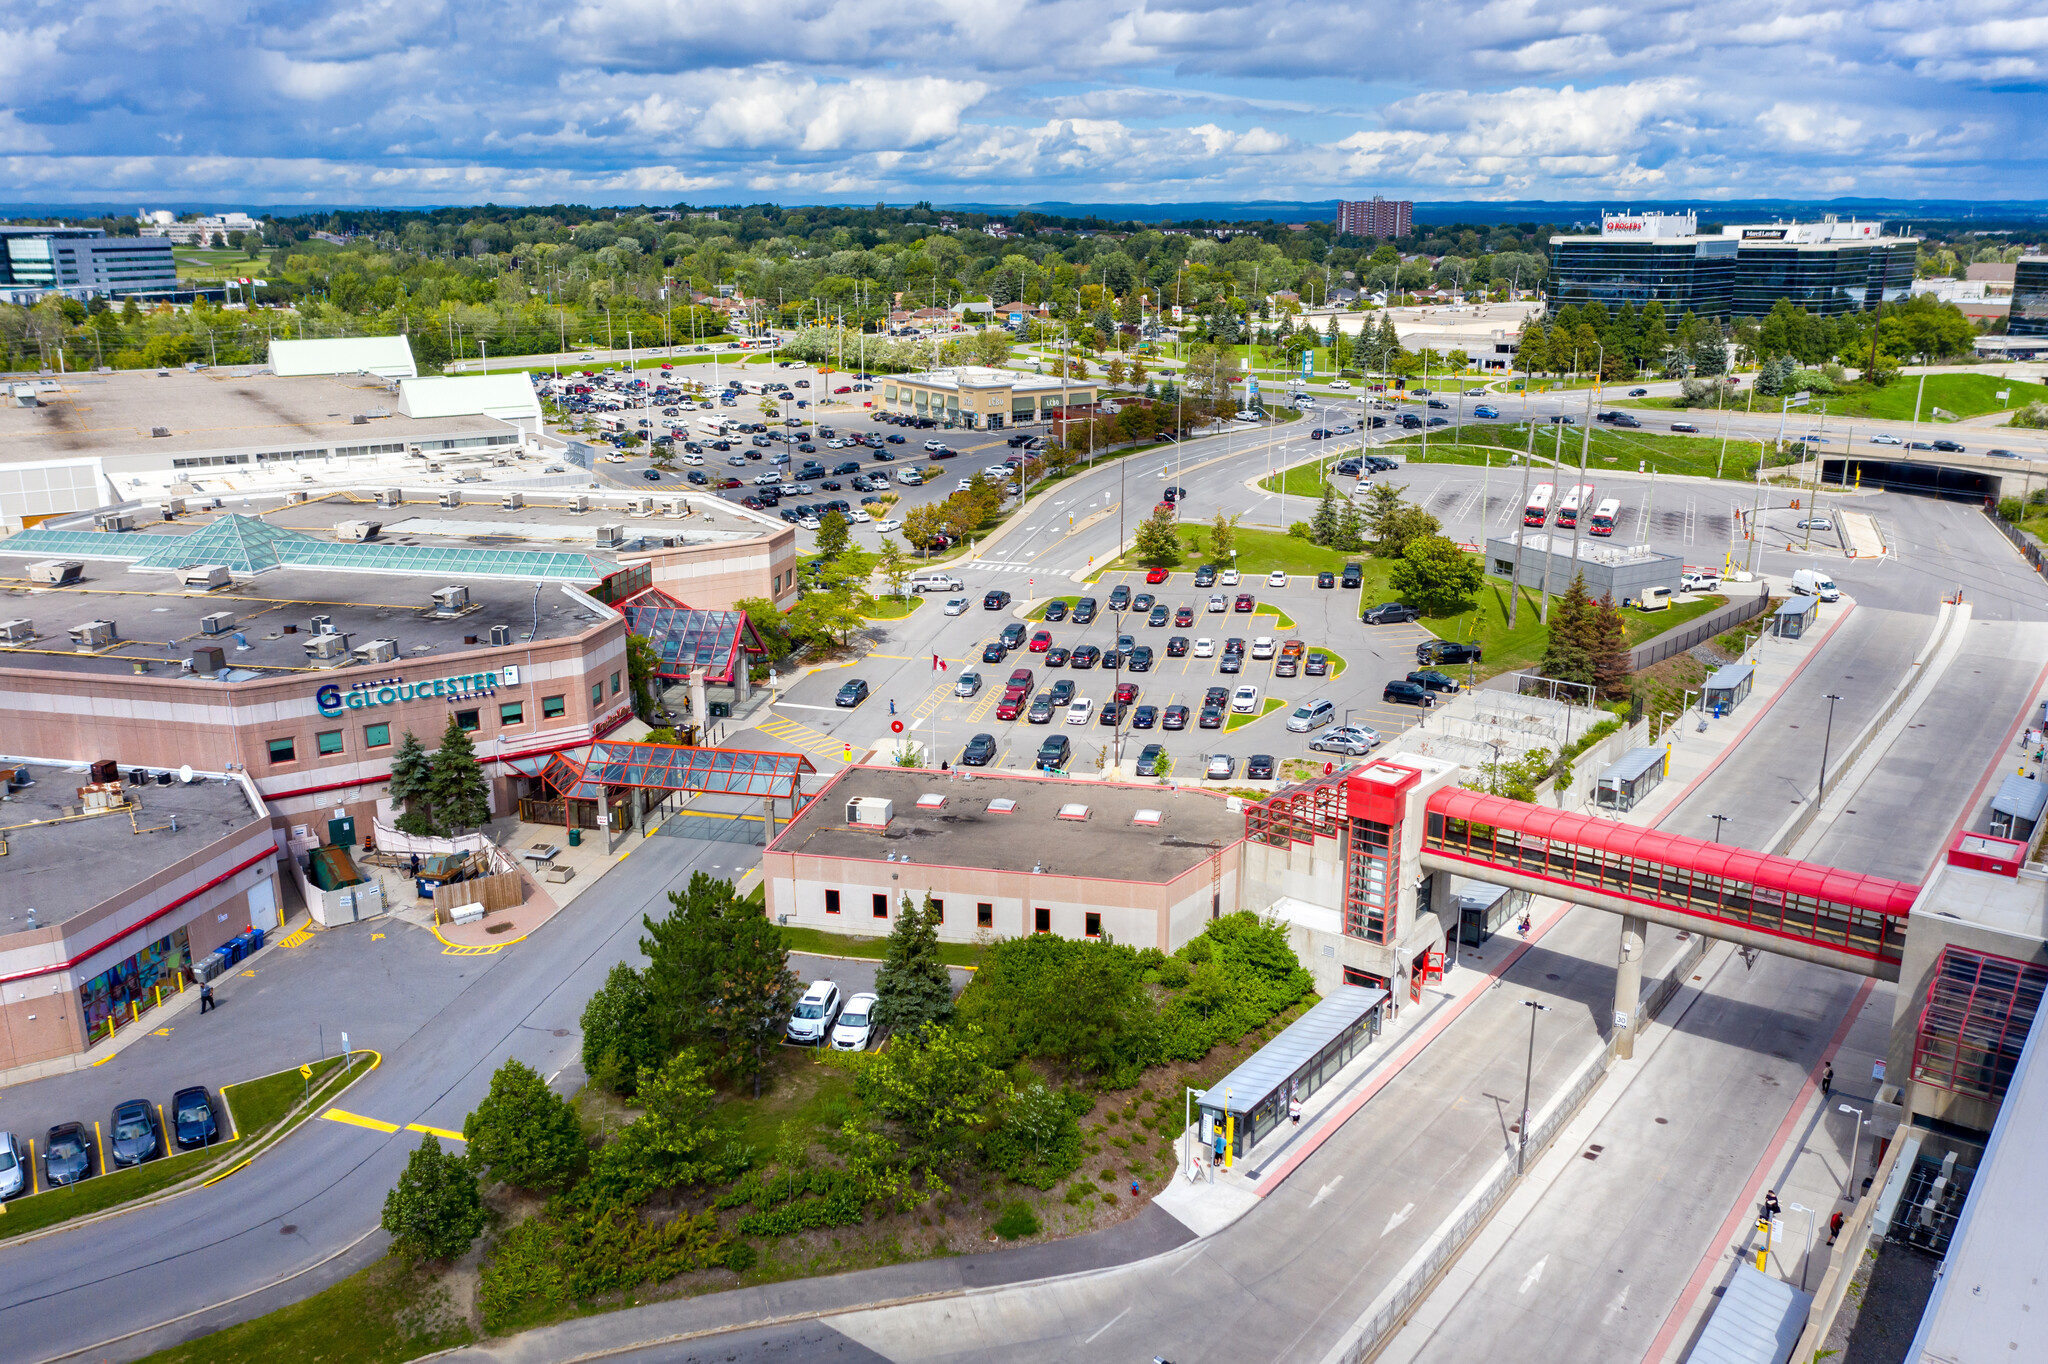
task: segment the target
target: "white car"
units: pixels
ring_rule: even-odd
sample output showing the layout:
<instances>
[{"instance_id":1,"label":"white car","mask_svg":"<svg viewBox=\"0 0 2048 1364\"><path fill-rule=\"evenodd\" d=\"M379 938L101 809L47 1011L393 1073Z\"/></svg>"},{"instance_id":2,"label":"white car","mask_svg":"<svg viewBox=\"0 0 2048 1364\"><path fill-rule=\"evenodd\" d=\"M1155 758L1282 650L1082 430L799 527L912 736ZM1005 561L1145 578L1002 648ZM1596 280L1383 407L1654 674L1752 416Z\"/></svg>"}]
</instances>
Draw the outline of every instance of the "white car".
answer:
<instances>
[{"instance_id":1,"label":"white car","mask_svg":"<svg viewBox=\"0 0 2048 1364\"><path fill-rule=\"evenodd\" d=\"M846 1003L831 1033L832 1049L846 1051L861 1051L866 1049L872 1039L873 1027L870 1021L870 1014L877 998L875 994L863 992L852 996Z\"/></svg>"},{"instance_id":2,"label":"white car","mask_svg":"<svg viewBox=\"0 0 2048 1364\"><path fill-rule=\"evenodd\" d=\"M798 521L800 528L815 531L821 529L821 521L815 517L806 515L800 517Z\"/></svg>"},{"instance_id":3,"label":"white car","mask_svg":"<svg viewBox=\"0 0 2048 1364\"><path fill-rule=\"evenodd\" d=\"M944 614L948 616L958 616L966 613L969 607L969 600L963 597L950 599L946 602L944 608ZM881 523L881 528L885 529L889 528L889 523Z\"/></svg>"},{"instance_id":4,"label":"white car","mask_svg":"<svg viewBox=\"0 0 2048 1364\"><path fill-rule=\"evenodd\" d=\"M1067 709L1066 720L1067 725L1086 725L1092 717L1094 705L1092 698L1078 697L1070 703Z\"/></svg>"},{"instance_id":5,"label":"white car","mask_svg":"<svg viewBox=\"0 0 2048 1364\"><path fill-rule=\"evenodd\" d=\"M1225 596L1218 594L1210 597L1206 608L1209 613L1223 613L1228 611L1228 604Z\"/></svg>"},{"instance_id":6,"label":"white car","mask_svg":"<svg viewBox=\"0 0 2048 1364\"><path fill-rule=\"evenodd\" d=\"M604 461L610 463L623 463L627 462L626 458L623 454L611 453L603 456Z\"/></svg>"},{"instance_id":7,"label":"white car","mask_svg":"<svg viewBox=\"0 0 2048 1364\"><path fill-rule=\"evenodd\" d=\"M830 980L813 981L797 1005L787 1025L786 1033L790 1042L815 1045L826 1041L842 1005L842 995L836 983Z\"/></svg>"},{"instance_id":8,"label":"white car","mask_svg":"<svg viewBox=\"0 0 2048 1364\"><path fill-rule=\"evenodd\" d=\"M1348 380L1339 379L1333 381L1328 385L1330 389L1348 391L1354 387Z\"/></svg>"},{"instance_id":9,"label":"white car","mask_svg":"<svg viewBox=\"0 0 2048 1364\"><path fill-rule=\"evenodd\" d=\"M1289 579L1287 573L1276 569L1269 573L1266 584L1270 587L1287 587Z\"/></svg>"},{"instance_id":10,"label":"white car","mask_svg":"<svg viewBox=\"0 0 2048 1364\"><path fill-rule=\"evenodd\" d=\"M1878 433L1869 438L1871 444L1875 445L1896 446L1901 446L1905 443L1900 437L1887 433Z\"/></svg>"},{"instance_id":11,"label":"white car","mask_svg":"<svg viewBox=\"0 0 2048 1364\"><path fill-rule=\"evenodd\" d=\"M1819 517L1799 520L1796 525L1797 529L1804 531L1833 531L1832 521L1828 518Z\"/></svg>"},{"instance_id":12,"label":"white car","mask_svg":"<svg viewBox=\"0 0 2048 1364\"><path fill-rule=\"evenodd\" d=\"M680 462L686 465L701 466L705 464L705 457L701 454L686 452L680 456Z\"/></svg>"},{"instance_id":13,"label":"white car","mask_svg":"<svg viewBox=\"0 0 2048 1364\"><path fill-rule=\"evenodd\" d=\"M1214 656L1215 650L1215 643L1213 639L1208 637L1200 637L1193 643L1193 656L1197 658L1210 658Z\"/></svg>"},{"instance_id":14,"label":"white car","mask_svg":"<svg viewBox=\"0 0 2048 1364\"><path fill-rule=\"evenodd\" d=\"M857 507L852 509L846 514L849 521L858 524L870 523L872 518L866 511Z\"/></svg>"},{"instance_id":15,"label":"white car","mask_svg":"<svg viewBox=\"0 0 2048 1364\"><path fill-rule=\"evenodd\" d=\"M827 442L828 448L835 449L842 449L847 447L848 443L845 439L834 437ZM856 999L860 998L856 995Z\"/></svg>"},{"instance_id":16,"label":"white car","mask_svg":"<svg viewBox=\"0 0 2048 1364\"><path fill-rule=\"evenodd\" d=\"M1224 570L1220 579L1221 585L1228 587L1237 586L1240 581L1240 572L1233 567Z\"/></svg>"},{"instance_id":17,"label":"white car","mask_svg":"<svg viewBox=\"0 0 2048 1364\"><path fill-rule=\"evenodd\" d=\"M973 486L973 480L965 478L957 480L955 491L960 492L970 491Z\"/></svg>"},{"instance_id":18,"label":"white car","mask_svg":"<svg viewBox=\"0 0 2048 1364\"><path fill-rule=\"evenodd\" d=\"M27 1184L25 1173L26 1166L21 1148L12 1133L0 1131L0 1199L11 1198L23 1192Z\"/></svg>"},{"instance_id":19,"label":"white car","mask_svg":"<svg viewBox=\"0 0 2048 1364\"><path fill-rule=\"evenodd\" d=\"M1271 637L1260 636L1253 639L1251 643L1251 657L1256 660L1271 659L1276 651L1276 641Z\"/></svg>"},{"instance_id":20,"label":"white car","mask_svg":"<svg viewBox=\"0 0 2048 1364\"><path fill-rule=\"evenodd\" d=\"M1260 692L1258 686L1247 684L1237 688L1232 697L1231 708L1234 713L1254 713L1259 706Z\"/></svg>"},{"instance_id":21,"label":"white car","mask_svg":"<svg viewBox=\"0 0 2048 1364\"><path fill-rule=\"evenodd\" d=\"M900 530L902 523L899 519L892 518L875 522L875 529L881 533L890 533Z\"/></svg>"}]
</instances>

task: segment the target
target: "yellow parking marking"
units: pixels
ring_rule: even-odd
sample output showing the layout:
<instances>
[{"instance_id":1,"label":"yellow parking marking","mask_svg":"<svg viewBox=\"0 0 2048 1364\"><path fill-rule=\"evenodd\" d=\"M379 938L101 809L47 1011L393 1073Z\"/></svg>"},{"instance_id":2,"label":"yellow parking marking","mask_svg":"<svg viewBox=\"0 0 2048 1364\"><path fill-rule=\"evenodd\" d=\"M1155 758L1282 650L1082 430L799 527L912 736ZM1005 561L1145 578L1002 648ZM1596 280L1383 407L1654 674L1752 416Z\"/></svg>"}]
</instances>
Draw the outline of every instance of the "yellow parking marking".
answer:
<instances>
[{"instance_id":1,"label":"yellow parking marking","mask_svg":"<svg viewBox=\"0 0 2048 1364\"><path fill-rule=\"evenodd\" d=\"M291 949L301 947L313 937L311 928L303 927L279 941L278 945L287 949Z\"/></svg>"},{"instance_id":2,"label":"yellow parking marking","mask_svg":"<svg viewBox=\"0 0 2048 1364\"><path fill-rule=\"evenodd\" d=\"M253 977L257 972L253 969L245 969L240 974L246 977Z\"/></svg>"},{"instance_id":3,"label":"yellow parking marking","mask_svg":"<svg viewBox=\"0 0 2048 1364\"><path fill-rule=\"evenodd\" d=\"M372 941L376 941L384 939L386 935L380 932L376 932L372 934Z\"/></svg>"},{"instance_id":4,"label":"yellow parking marking","mask_svg":"<svg viewBox=\"0 0 2048 1364\"><path fill-rule=\"evenodd\" d=\"M154 1030L154 1035L161 1036L168 1036L172 1034L173 1029L167 1026L158 1028Z\"/></svg>"},{"instance_id":5,"label":"yellow parking marking","mask_svg":"<svg viewBox=\"0 0 2048 1364\"><path fill-rule=\"evenodd\" d=\"M832 756L841 752L846 743L784 716L776 715L757 724L753 727L778 739L801 751L817 755Z\"/></svg>"},{"instance_id":6,"label":"yellow parking marking","mask_svg":"<svg viewBox=\"0 0 2048 1364\"><path fill-rule=\"evenodd\" d=\"M462 1133L447 1129L415 1123L407 1124L405 1130L434 1135L442 1139L463 1142L467 1141Z\"/></svg>"},{"instance_id":7,"label":"yellow parking marking","mask_svg":"<svg viewBox=\"0 0 2048 1364\"><path fill-rule=\"evenodd\" d=\"M387 1134L400 1131L399 1125L385 1122L335 1108L329 1108L320 1115L323 1119L360 1127Z\"/></svg>"},{"instance_id":8,"label":"yellow parking marking","mask_svg":"<svg viewBox=\"0 0 2048 1364\"><path fill-rule=\"evenodd\" d=\"M502 944L476 946L449 944L443 947L442 955L470 957L496 954L504 949Z\"/></svg>"}]
</instances>

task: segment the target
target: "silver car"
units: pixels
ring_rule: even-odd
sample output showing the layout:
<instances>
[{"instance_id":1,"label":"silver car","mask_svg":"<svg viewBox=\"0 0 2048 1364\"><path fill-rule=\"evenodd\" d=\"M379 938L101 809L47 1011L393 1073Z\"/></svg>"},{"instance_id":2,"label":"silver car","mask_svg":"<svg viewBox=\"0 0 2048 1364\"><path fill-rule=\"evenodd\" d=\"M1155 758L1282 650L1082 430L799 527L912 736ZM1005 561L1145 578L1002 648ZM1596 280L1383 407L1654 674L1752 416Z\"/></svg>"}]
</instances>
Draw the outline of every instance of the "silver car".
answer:
<instances>
[{"instance_id":1,"label":"silver car","mask_svg":"<svg viewBox=\"0 0 2048 1364\"><path fill-rule=\"evenodd\" d=\"M23 1193L26 1186L25 1166L18 1143L11 1132L0 1131L0 1201Z\"/></svg>"},{"instance_id":2,"label":"silver car","mask_svg":"<svg viewBox=\"0 0 2048 1364\"><path fill-rule=\"evenodd\" d=\"M1363 755L1370 752L1382 742L1381 737L1369 727L1355 725L1334 728L1309 743L1308 747L1312 750L1331 752L1351 756Z\"/></svg>"}]
</instances>

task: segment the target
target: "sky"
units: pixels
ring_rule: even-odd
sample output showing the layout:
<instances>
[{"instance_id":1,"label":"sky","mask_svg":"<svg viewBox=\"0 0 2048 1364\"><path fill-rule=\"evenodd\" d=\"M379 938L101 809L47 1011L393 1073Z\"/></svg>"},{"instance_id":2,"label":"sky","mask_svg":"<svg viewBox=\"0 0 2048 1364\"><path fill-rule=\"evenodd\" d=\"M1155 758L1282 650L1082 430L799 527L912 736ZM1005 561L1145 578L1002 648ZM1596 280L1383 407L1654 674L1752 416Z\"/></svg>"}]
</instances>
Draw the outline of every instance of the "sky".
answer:
<instances>
[{"instance_id":1,"label":"sky","mask_svg":"<svg viewBox=\"0 0 2048 1364\"><path fill-rule=\"evenodd\" d=\"M1370 197L1605 201L1858 196L2012 200L2048 197L2048 0L1670 3L1648 0L1613 6L1532 0L1406 4L1254 0L515 0L252 3L224 0L12 0L0 8L0 202L465 203L1169 202Z\"/></svg>"}]
</instances>

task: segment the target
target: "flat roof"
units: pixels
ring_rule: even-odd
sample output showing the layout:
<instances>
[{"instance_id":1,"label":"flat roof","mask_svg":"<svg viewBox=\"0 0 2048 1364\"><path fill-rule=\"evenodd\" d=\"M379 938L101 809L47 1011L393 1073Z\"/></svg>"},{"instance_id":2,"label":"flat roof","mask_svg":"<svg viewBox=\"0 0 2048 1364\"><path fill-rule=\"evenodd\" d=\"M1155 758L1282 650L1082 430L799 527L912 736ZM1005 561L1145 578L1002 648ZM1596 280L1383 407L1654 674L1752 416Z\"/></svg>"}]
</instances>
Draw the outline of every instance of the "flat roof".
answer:
<instances>
[{"instance_id":1,"label":"flat roof","mask_svg":"<svg viewBox=\"0 0 2048 1364\"><path fill-rule=\"evenodd\" d=\"M539 402L533 382L524 372L468 376L439 376L403 379L399 384L398 411L415 420L470 415L486 415L504 418L540 415Z\"/></svg>"},{"instance_id":2,"label":"flat roof","mask_svg":"<svg viewBox=\"0 0 2048 1364\"><path fill-rule=\"evenodd\" d=\"M6 772L26 765L35 783L14 791L0 810L8 854L0 863L0 936L25 931L27 910L34 909L40 927L61 923L259 819L242 784L222 777L205 777L191 784L125 786L128 797L141 805L132 823L126 811L39 825L33 821L55 820L80 804L78 789L88 781L86 768L42 763L0 762ZM166 828L175 815L178 829ZM124 783L131 768L122 765Z\"/></svg>"},{"instance_id":3,"label":"flat roof","mask_svg":"<svg viewBox=\"0 0 2048 1364\"><path fill-rule=\"evenodd\" d=\"M396 415L397 391L390 381L353 375L282 377L254 369L227 367L197 371L124 371L63 376L52 389L39 381L39 407L0 406L0 462L14 463L86 455L142 454L169 457L221 450L306 450L410 442L468 434L517 433L501 420L476 414L417 418Z\"/></svg>"},{"instance_id":4,"label":"flat roof","mask_svg":"<svg viewBox=\"0 0 2048 1364\"><path fill-rule=\"evenodd\" d=\"M1058 375L1034 374L1008 369L980 366L958 366L934 371L886 376L889 380L947 389L1004 387L1031 391L1060 390L1063 386ZM1064 386L1067 390L1096 387L1095 381L1070 378Z\"/></svg>"},{"instance_id":5,"label":"flat roof","mask_svg":"<svg viewBox=\"0 0 2048 1364\"><path fill-rule=\"evenodd\" d=\"M843 770L776 840L772 849L793 854L873 861L889 857L933 865L1080 876L1153 884L1171 881L1243 837L1244 817L1220 797L1197 790L1015 775L986 776L889 767L856 766ZM893 818L885 830L851 829L845 820L847 803L858 797L885 799L893 803ZM1086 819L1061 818L1063 805L1087 806ZM943 794L943 807L918 809L920 796ZM1139 811L1158 811L1157 824L1136 824ZM1009 812L990 812L990 801L1015 801Z\"/></svg>"},{"instance_id":6,"label":"flat roof","mask_svg":"<svg viewBox=\"0 0 2048 1364\"><path fill-rule=\"evenodd\" d=\"M1654 747L1641 747L1629 751L1599 774L1598 783L1602 785L1625 783L1635 781L1663 763L1666 756L1663 749Z\"/></svg>"},{"instance_id":7,"label":"flat roof","mask_svg":"<svg viewBox=\"0 0 2048 1364\"><path fill-rule=\"evenodd\" d=\"M365 371L386 377L413 377L418 371L406 335L298 340L274 339L268 344L271 370L278 376L351 375Z\"/></svg>"}]
</instances>

